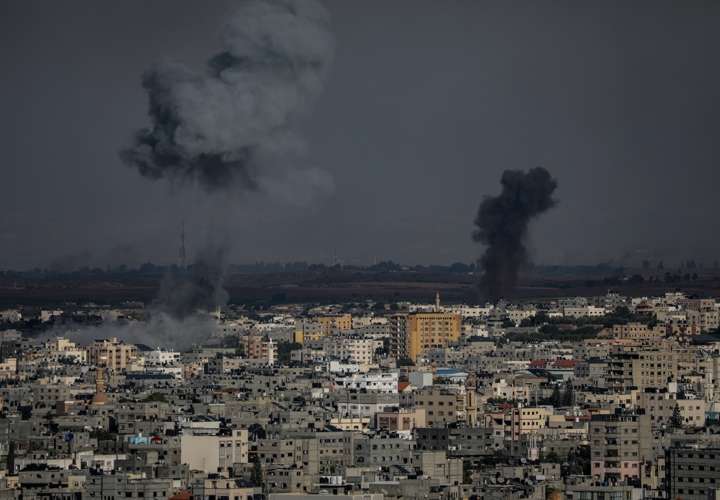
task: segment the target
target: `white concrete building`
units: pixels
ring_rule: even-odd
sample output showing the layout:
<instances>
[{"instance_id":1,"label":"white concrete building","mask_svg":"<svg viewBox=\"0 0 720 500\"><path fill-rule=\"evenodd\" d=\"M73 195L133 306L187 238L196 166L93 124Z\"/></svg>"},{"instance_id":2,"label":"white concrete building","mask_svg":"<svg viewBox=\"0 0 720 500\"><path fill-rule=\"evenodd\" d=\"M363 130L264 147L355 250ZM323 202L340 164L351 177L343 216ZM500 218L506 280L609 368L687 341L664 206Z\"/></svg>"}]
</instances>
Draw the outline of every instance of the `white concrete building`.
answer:
<instances>
[{"instance_id":1,"label":"white concrete building","mask_svg":"<svg viewBox=\"0 0 720 500\"><path fill-rule=\"evenodd\" d=\"M537 310L533 307L529 308L510 308L506 310L507 316L510 321L517 326L519 326L523 320L533 317L537 314Z\"/></svg>"},{"instance_id":2,"label":"white concrete building","mask_svg":"<svg viewBox=\"0 0 720 500\"><path fill-rule=\"evenodd\" d=\"M323 339L323 349L327 356L341 360L353 363L368 365L373 363L375 351L383 346L382 340L379 340L357 336L334 336Z\"/></svg>"},{"instance_id":3,"label":"white concrete building","mask_svg":"<svg viewBox=\"0 0 720 500\"><path fill-rule=\"evenodd\" d=\"M58 337L45 342L45 348L47 351L47 355L50 361L56 362L61 359L68 359L80 363L85 363L87 360L87 352L85 349L78 346L73 342L66 338Z\"/></svg>"},{"instance_id":4,"label":"white concrete building","mask_svg":"<svg viewBox=\"0 0 720 500\"><path fill-rule=\"evenodd\" d=\"M0 310L0 322L4 322L13 323L18 322L22 320L22 314L19 310L15 309Z\"/></svg>"},{"instance_id":5,"label":"white concrete building","mask_svg":"<svg viewBox=\"0 0 720 500\"><path fill-rule=\"evenodd\" d=\"M375 372L364 374L355 374L345 377L337 377L335 380L337 386L350 390L358 390L375 391L385 393L398 393L398 386L399 376L398 372Z\"/></svg>"},{"instance_id":6,"label":"white concrete building","mask_svg":"<svg viewBox=\"0 0 720 500\"><path fill-rule=\"evenodd\" d=\"M571 306L563 308L563 313L564 317L572 318L591 317L601 317L606 315L607 311L605 307L596 306L592 305L586 305L584 306Z\"/></svg>"},{"instance_id":7,"label":"white concrete building","mask_svg":"<svg viewBox=\"0 0 720 500\"><path fill-rule=\"evenodd\" d=\"M248 431L244 429L235 429L228 435L214 435L196 434L189 430L184 431L180 441L181 447L181 462L188 464L190 470L202 471L207 474L216 473L224 473L236 463L244 464L248 463Z\"/></svg>"},{"instance_id":8,"label":"white concrete building","mask_svg":"<svg viewBox=\"0 0 720 500\"><path fill-rule=\"evenodd\" d=\"M180 352L170 350L156 349L156 350L145 352L143 356L145 360L145 366L149 368L153 367L170 366L176 365L180 362L181 356Z\"/></svg>"}]
</instances>

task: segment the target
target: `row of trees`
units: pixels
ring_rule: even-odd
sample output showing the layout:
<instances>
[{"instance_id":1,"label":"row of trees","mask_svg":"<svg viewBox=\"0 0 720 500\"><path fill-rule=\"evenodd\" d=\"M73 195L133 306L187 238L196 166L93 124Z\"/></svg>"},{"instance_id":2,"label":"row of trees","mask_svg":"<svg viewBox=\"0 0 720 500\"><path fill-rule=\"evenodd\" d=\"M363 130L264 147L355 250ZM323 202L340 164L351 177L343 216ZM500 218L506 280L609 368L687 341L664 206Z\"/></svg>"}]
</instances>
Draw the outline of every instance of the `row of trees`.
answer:
<instances>
[{"instance_id":1,"label":"row of trees","mask_svg":"<svg viewBox=\"0 0 720 500\"><path fill-rule=\"evenodd\" d=\"M565 406L573 406L575 402L574 388L571 381L569 379L565 384L563 389L561 393L560 385L556 384L553 389L553 392L548 402L556 407Z\"/></svg>"}]
</instances>

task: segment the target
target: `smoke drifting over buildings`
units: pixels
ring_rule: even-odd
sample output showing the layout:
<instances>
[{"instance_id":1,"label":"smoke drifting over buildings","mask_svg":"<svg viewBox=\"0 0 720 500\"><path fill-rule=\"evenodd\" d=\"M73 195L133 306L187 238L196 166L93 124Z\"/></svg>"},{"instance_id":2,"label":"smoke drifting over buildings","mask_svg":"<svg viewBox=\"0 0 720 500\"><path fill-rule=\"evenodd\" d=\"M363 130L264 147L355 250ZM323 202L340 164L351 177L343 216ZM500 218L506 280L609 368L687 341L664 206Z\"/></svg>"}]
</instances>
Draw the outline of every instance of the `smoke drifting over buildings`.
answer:
<instances>
[{"instance_id":1,"label":"smoke drifting over buildings","mask_svg":"<svg viewBox=\"0 0 720 500\"><path fill-rule=\"evenodd\" d=\"M133 145L120 153L123 160L149 179L168 179L172 182L198 184L210 191L225 190L238 191L262 189L277 169L298 168L294 161L304 146L293 128L295 121L309 106L321 90L332 59L334 45L327 12L313 0L253 0L243 2L224 28L222 35L222 51L211 57L203 71L198 73L178 63L161 63L148 70L143 77L143 86L148 92L151 127L138 131ZM311 184L316 182L317 170L308 174Z\"/></svg>"},{"instance_id":2,"label":"smoke drifting over buildings","mask_svg":"<svg viewBox=\"0 0 720 500\"><path fill-rule=\"evenodd\" d=\"M198 314L179 319L165 313L156 311L145 321L129 321L105 323L99 326L85 326L81 325L69 331L66 327L60 327L49 330L45 336L49 339L59 337L67 337L76 342L86 345L99 338L109 338L116 337L130 343L147 345L152 347L171 348L183 350L188 349L200 341L207 339L217 332L218 328L216 321L210 315Z\"/></svg>"},{"instance_id":3,"label":"smoke drifting over buildings","mask_svg":"<svg viewBox=\"0 0 720 500\"><path fill-rule=\"evenodd\" d=\"M536 167L526 172L515 170L506 170L501 177L502 192L498 196L485 198L481 203L474 223L476 228L472 239L487 246L479 262L481 270L480 286L481 292L486 299L494 301L507 296L517 284L519 270L528 262L528 255L525 243L529 222L534 218L556 205L553 194L557 186L556 181L544 167Z\"/></svg>"},{"instance_id":4,"label":"smoke drifting over buildings","mask_svg":"<svg viewBox=\"0 0 720 500\"><path fill-rule=\"evenodd\" d=\"M156 308L176 318L184 318L195 313L199 310L208 312L227 304L229 296L223 285L227 264L225 247L216 247L210 246L197 255L193 264L187 269L182 267L166 275L161 283L158 297L155 304Z\"/></svg>"}]
</instances>

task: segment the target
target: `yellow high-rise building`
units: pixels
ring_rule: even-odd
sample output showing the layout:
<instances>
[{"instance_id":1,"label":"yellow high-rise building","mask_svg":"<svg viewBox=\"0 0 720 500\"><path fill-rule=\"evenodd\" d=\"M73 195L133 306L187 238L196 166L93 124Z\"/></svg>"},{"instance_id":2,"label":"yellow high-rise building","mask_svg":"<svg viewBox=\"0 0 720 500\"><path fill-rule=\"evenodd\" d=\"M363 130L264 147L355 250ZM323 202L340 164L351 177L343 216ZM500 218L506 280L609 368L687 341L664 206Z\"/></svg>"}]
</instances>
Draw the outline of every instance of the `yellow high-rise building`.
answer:
<instances>
[{"instance_id":1,"label":"yellow high-rise building","mask_svg":"<svg viewBox=\"0 0 720 500\"><path fill-rule=\"evenodd\" d=\"M302 320L296 322L294 337L294 342L303 343L311 341L317 341L338 331L342 332L352 330L352 316L349 314L340 314L338 315L317 316L310 319Z\"/></svg>"},{"instance_id":2,"label":"yellow high-rise building","mask_svg":"<svg viewBox=\"0 0 720 500\"><path fill-rule=\"evenodd\" d=\"M313 319L322 325L325 336L330 335L334 330L341 331L347 331L352 329L352 318L351 314L340 314L336 315L320 316Z\"/></svg>"},{"instance_id":3,"label":"yellow high-rise building","mask_svg":"<svg viewBox=\"0 0 720 500\"><path fill-rule=\"evenodd\" d=\"M451 343L459 340L461 329L461 318L459 314L442 312L420 312L407 315L406 332L406 343L407 357L414 362L423 351L436 348L445 348Z\"/></svg>"}]
</instances>

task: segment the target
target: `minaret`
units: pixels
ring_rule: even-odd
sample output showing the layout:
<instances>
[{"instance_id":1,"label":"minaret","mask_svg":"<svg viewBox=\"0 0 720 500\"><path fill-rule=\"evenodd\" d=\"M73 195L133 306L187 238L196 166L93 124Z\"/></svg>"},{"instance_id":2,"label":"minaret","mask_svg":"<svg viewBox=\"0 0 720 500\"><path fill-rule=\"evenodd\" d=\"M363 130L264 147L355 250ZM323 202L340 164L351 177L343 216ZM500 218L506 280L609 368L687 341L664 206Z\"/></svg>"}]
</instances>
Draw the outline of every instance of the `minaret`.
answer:
<instances>
[{"instance_id":1,"label":"minaret","mask_svg":"<svg viewBox=\"0 0 720 500\"><path fill-rule=\"evenodd\" d=\"M439 292L436 292L435 301L435 312L440 312L440 297Z\"/></svg>"},{"instance_id":2,"label":"minaret","mask_svg":"<svg viewBox=\"0 0 720 500\"><path fill-rule=\"evenodd\" d=\"M103 405L107 403L106 385L105 378L105 357L101 357L96 367L95 380L95 395L93 396L92 403L94 405Z\"/></svg>"}]
</instances>

